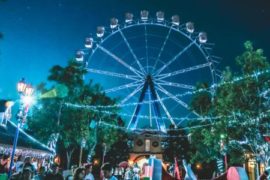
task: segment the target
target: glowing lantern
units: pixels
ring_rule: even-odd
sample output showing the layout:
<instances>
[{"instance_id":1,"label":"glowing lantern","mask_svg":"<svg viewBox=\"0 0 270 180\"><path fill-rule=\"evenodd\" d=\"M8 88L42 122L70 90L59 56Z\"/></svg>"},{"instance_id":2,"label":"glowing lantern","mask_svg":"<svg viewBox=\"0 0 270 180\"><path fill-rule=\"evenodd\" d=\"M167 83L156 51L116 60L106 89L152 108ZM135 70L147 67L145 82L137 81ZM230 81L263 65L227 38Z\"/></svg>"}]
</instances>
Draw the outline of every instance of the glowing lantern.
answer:
<instances>
[{"instance_id":1,"label":"glowing lantern","mask_svg":"<svg viewBox=\"0 0 270 180\"><path fill-rule=\"evenodd\" d=\"M85 47L89 49L93 47L93 38L86 38L85 41Z\"/></svg>"},{"instance_id":2,"label":"glowing lantern","mask_svg":"<svg viewBox=\"0 0 270 180\"><path fill-rule=\"evenodd\" d=\"M98 159L94 159L93 163L95 164L93 165L99 165L99 160Z\"/></svg>"},{"instance_id":3,"label":"glowing lantern","mask_svg":"<svg viewBox=\"0 0 270 180\"><path fill-rule=\"evenodd\" d=\"M205 32L201 32L200 34L199 32L199 42L202 43L206 43L207 41L207 34Z\"/></svg>"},{"instance_id":4,"label":"glowing lantern","mask_svg":"<svg viewBox=\"0 0 270 180\"><path fill-rule=\"evenodd\" d=\"M133 18L135 16L131 13L126 13L125 16L125 23L132 23L133 22Z\"/></svg>"},{"instance_id":5,"label":"glowing lantern","mask_svg":"<svg viewBox=\"0 0 270 180\"><path fill-rule=\"evenodd\" d=\"M202 164L201 163L197 163L196 165L196 169L201 170L202 168Z\"/></svg>"},{"instance_id":6,"label":"glowing lantern","mask_svg":"<svg viewBox=\"0 0 270 180\"><path fill-rule=\"evenodd\" d=\"M23 79L19 81L17 85L17 89L19 93L23 93L24 92L27 85L26 84L24 79Z\"/></svg>"},{"instance_id":7,"label":"glowing lantern","mask_svg":"<svg viewBox=\"0 0 270 180\"><path fill-rule=\"evenodd\" d=\"M83 55L84 55L83 51L77 51L76 56L76 61L81 62L82 62L84 58Z\"/></svg>"},{"instance_id":8,"label":"glowing lantern","mask_svg":"<svg viewBox=\"0 0 270 180\"><path fill-rule=\"evenodd\" d=\"M12 107L14 104L14 102L12 101L8 101L5 103L5 107L8 108Z\"/></svg>"},{"instance_id":9,"label":"glowing lantern","mask_svg":"<svg viewBox=\"0 0 270 180\"><path fill-rule=\"evenodd\" d=\"M156 14L157 20L157 22L163 22L164 20L164 12L160 11L159 10Z\"/></svg>"},{"instance_id":10,"label":"glowing lantern","mask_svg":"<svg viewBox=\"0 0 270 180\"><path fill-rule=\"evenodd\" d=\"M192 33L193 33L195 29L194 28L194 23L192 22L187 22L186 24L186 28L187 32Z\"/></svg>"},{"instance_id":11,"label":"glowing lantern","mask_svg":"<svg viewBox=\"0 0 270 180\"><path fill-rule=\"evenodd\" d=\"M25 89L25 91L24 91L26 96L31 96L33 94L34 90L34 89L31 85L27 85Z\"/></svg>"},{"instance_id":12,"label":"glowing lantern","mask_svg":"<svg viewBox=\"0 0 270 180\"><path fill-rule=\"evenodd\" d=\"M178 15L173 15L175 16L172 16L171 20L172 18L172 24L178 26L179 26L180 22L180 19Z\"/></svg>"},{"instance_id":13,"label":"glowing lantern","mask_svg":"<svg viewBox=\"0 0 270 180\"><path fill-rule=\"evenodd\" d=\"M102 26L98 26L97 29L97 33L96 31L97 37L99 37L100 38L104 36L105 30L106 29Z\"/></svg>"},{"instance_id":14,"label":"glowing lantern","mask_svg":"<svg viewBox=\"0 0 270 180\"><path fill-rule=\"evenodd\" d=\"M110 23L110 28L113 29L117 28L118 24L118 19L116 18L111 18Z\"/></svg>"},{"instance_id":15,"label":"glowing lantern","mask_svg":"<svg viewBox=\"0 0 270 180\"><path fill-rule=\"evenodd\" d=\"M142 10L140 14L141 14L141 20L143 21L147 21L148 20L149 12L146 10Z\"/></svg>"}]
</instances>

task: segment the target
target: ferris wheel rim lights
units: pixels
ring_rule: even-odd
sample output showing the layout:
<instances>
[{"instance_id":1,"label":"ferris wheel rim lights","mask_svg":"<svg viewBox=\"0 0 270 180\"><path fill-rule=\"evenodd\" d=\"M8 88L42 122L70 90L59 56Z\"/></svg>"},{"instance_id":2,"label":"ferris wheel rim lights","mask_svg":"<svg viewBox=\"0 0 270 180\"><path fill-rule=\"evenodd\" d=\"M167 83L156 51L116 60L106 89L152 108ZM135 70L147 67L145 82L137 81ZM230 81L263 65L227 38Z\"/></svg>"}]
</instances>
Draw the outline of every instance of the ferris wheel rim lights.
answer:
<instances>
[{"instance_id":1,"label":"ferris wheel rim lights","mask_svg":"<svg viewBox=\"0 0 270 180\"><path fill-rule=\"evenodd\" d=\"M207 43L207 34L204 32L195 32L194 23L189 21L185 23L180 23L180 19L179 15L173 15L170 21L165 20L164 12L157 10L155 18L151 18L148 10L142 10L139 14L139 19L134 20L134 15L131 13L126 13L124 23L120 24L117 18L114 17L110 19L109 27L101 26L97 26L95 36L90 36L85 39L84 49L77 51L76 56L76 61L83 63L85 68L88 68L88 62L93 62L91 61L98 50L116 61L133 73L133 75L117 73L113 70L106 70L98 69L92 72L99 74L129 79L133 79L133 76L139 78L146 87L149 88L151 83L146 82L145 78L147 74L151 73L151 77L158 80L162 79L166 81L167 76L177 75L200 69L205 67L208 68L211 76L211 83L215 83L216 79L215 68L213 64L212 57L209 51L209 43ZM146 51L147 61L147 65L142 66L140 60L133 51L133 47L131 48L129 44L129 38L125 36L128 35L127 30L142 26L144 29L145 38L147 37L146 33L149 26L152 26L156 28L164 28L168 29L167 34L164 38L165 39L158 54L158 58L160 56L171 32L172 31L188 39L189 44L184 43L186 47L181 49L171 58L164 64L160 65L162 67L156 67L156 61L154 67L155 71L150 72L148 68L148 56ZM163 71L171 67L170 65L174 62L193 45L198 49L198 53L201 53L203 60L208 62L204 64L194 65L189 67L176 70L169 74ZM126 45L134 59L133 64L128 63L109 48L106 45L105 41L111 41L110 37L118 34ZM159 93L164 93L168 96L174 96L173 94L165 93L165 89L158 89L160 82L155 81L158 86L152 86L157 89L152 90L154 92L159 90ZM128 84L124 84L120 86L122 88L113 88L109 89L111 93L117 90L130 88L132 83ZM186 109L188 109L187 104L180 99L176 98L172 98L178 103ZM164 83L170 86L174 85L183 88L192 87L177 83ZM140 93L145 93L145 89L140 88L138 93L135 88L135 94ZM167 116L169 116L167 108L162 106ZM145 39L146 49L148 49L147 44L147 39ZM131 97L128 95L124 100L128 99ZM137 63L138 67L133 67ZM135 126L137 126L137 122L136 120ZM156 108L162 108L161 107L154 107ZM174 121L170 118L171 122Z\"/></svg>"},{"instance_id":2,"label":"ferris wheel rim lights","mask_svg":"<svg viewBox=\"0 0 270 180\"><path fill-rule=\"evenodd\" d=\"M195 30L194 23L190 21L185 23L185 31L191 34L194 33ZM97 38L101 38L105 35L106 31L106 28L103 26L97 26L96 35ZM149 11L145 10L142 10L140 13L140 20L145 23L148 21L149 21ZM206 32L199 32L198 38L198 42L202 44L205 44L208 40ZM166 22L165 21L164 11L157 11L156 14L156 23ZM173 15L171 18L171 26L176 26L176 27L180 26L180 19L179 15ZM134 15L131 13L127 12L125 15L125 24L129 25L129 24L133 23L134 19ZM119 26L119 20L116 18L114 17L110 19L110 29L117 29ZM93 37L87 37L86 40L85 47L88 48L93 48L93 42L94 44Z\"/></svg>"}]
</instances>

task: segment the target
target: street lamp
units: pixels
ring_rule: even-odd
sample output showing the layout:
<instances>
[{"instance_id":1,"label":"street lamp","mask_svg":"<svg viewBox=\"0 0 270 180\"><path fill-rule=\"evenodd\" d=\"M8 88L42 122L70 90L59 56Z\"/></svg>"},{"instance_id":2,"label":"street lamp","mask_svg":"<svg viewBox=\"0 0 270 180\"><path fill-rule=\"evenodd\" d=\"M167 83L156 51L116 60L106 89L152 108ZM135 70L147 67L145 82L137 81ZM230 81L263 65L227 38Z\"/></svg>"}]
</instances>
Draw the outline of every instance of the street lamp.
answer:
<instances>
[{"instance_id":1,"label":"street lamp","mask_svg":"<svg viewBox=\"0 0 270 180\"><path fill-rule=\"evenodd\" d=\"M24 78L21 79L23 80L20 80L17 84L17 90L19 93L23 93L27 85L25 82Z\"/></svg>"},{"instance_id":2,"label":"street lamp","mask_svg":"<svg viewBox=\"0 0 270 180\"><path fill-rule=\"evenodd\" d=\"M33 87L31 85L27 84L26 83L24 79L23 79L17 83L17 90L20 96L20 105L19 110L16 117L17 119L17 123L16 132L13 143L13 146L11 160L9 170L8 177L10 177L12 173L12 169L14 162L14 158L17 145L17 143L19 135L19 129L26 121L27 114L29 109L29 107L33 101L33 98L31 97L34 91Z\"/></svg>"}]
</instances>

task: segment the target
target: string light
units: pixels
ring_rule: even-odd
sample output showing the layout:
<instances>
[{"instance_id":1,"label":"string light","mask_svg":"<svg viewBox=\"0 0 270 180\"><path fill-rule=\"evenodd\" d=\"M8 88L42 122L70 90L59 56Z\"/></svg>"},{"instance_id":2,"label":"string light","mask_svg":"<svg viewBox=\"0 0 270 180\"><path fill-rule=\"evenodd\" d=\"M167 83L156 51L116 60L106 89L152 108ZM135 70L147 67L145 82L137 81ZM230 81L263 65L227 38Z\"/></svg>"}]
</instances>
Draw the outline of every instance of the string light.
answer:
<instances>
[{"instance_id":1,"label":"string light","mask_svg":"<svg viewBox=\"0 0 270 180\"><path fill-rule=\"evenodd\" d=\"M82 105L69 103L65 103L66 106L74 108L85 109L91 110L93 111L111 115L116 113L110 111L105 110L101 110L99 109L108 108L124 107L131 106L135 106L141 104L146 104L150 103L159 102L160 100L164 101L165 100L170 99L170 97L165 97L167 98L162 98L159 100L143 101L145 102L138 103L118 104L106 106L96 105L98 106L90 105ZM243 76L235 78L231 81L221 83L217 84L214 84L208 88L204 89L199 89L195 91L189 91L182 94L178 94L174 96L178 97L182 97L188 95L192 95L201 92L211 92L211 90L226 84L232 84L238 82L247 78L258 78L258 76L265 74L270 72L269 68L267 70L256 72L250 75ZM207 117L189 118L181 118L173 117L173 119L182 121L187 120L217 120L223 118L230 118L233 116L221 116L213 117L205 116ZM130 132L124 127L122 127L104 122L101 121L100 124L114 128L126 131L126 132ZM178 131L188 129L199 128L209 126L210 126L214 123L209 123L211 124L182 128L178 129L173 129L173 130ZM149 129L143 129L137 128L136 131L141 131L158 132L157 130ZM132 115L124 113L117 113L119 115L123 117L132 117ZM147 116L142 115L138 115L139 118L148 119L150 118ZM151 118L164 119L169 119L166 117L153 117ZM266 117L267 115L263 113L260 113L259 117ZM172 129L167 129L167 131L171 131ZM241 115L242 114L236 113L237 115ZM235 115L234 118L235 120Z\"/></svg>"},{"instance_id":2,"label":"string light","mask_svg":"<svg viewBox=\"0 0 270 180\"><path fill-rule=\"evenodd\" d=\"M47 158L51 157L51 153L46 152L38 150L30 149L21 148L17 148L16 150L16 154L19 155L25 156L23 157L29 156L37 158ZM12 147L4 146L0 146L0 154L11 154L12 150Z\"/></svg>"},{"instance_id":3,"label":"string light","mask_svg":"<svg viewBox=\"0 0 270 180\"><path fill-rule=\"evenodd\" d=\"M127 133L138 134L140 134L142 132L148 131L146 132L160 133L160 131L152 129L145 129L137 128L136 131L132 131L128 130L124 127L119 126L111 124L101 121L99 122L99 126L106 126L115 129L123 131ZM190 127L181 128L175 129L167 129L167 131L179 131L189 129L195 129L199 128L208 127L213 125L213 123L209 123L209 124L202 125L198 125ZM174 136L157 134L151 134L151 136L153 136L163 138L174 138L189 137L186 135Z\"/></svg>"},{"instance_id":4,"label":"string light","mask_svg":"<svg viewBox=\"0 0 270 180\"><path fill-rule=\"evenodd\" d=\"M64 104L68 107L71 107L77 109L85 109L90 110L96 112L102 113L110 115L114 115L117 113L114 112L113 112L105 110L99 110L90 106L84 105L80 105L68 103L66 103ZM183 118L171 117L174 119L179 121L190 120L194 121L205 120L213 120L222 118L222 116L218 116L214 117L210 116L203 116L205 117L189 118ZM125 113L118 113L117 114L122 117L126 117L131 118L132 116L132 115ZM161 119L168 120L168 117L161 116L163 117L152 116L153 119ZM143 115L139 115L136 117L143 119L149 119L149 116Z\"/></svg>"},{"instance_id":5,"label":"string light","mask_svg":"<svg viewBox=\"0 0 270 180\"><path fill-rule=\"evenodd\" d=\"M230 81L212 85L208 88L203 88L193 91L188 91L184 93L180 94L176 94L175 97L184 97L188 95L193 95L202 92L212 92L212 90L217 88L226 84L232 84L245 79L250 78L256 78L259 76L270 72L270 71L268 68L267 70L256 72L250 75L242 76L234 78L232 81ZM141 105L163 101L170 99L172 99L172 97L163 97L165 98L160 98L160 100L156 100L144 101L140 103L131 103L123 104L105 105L81 105L69 103L64 103L67 105L72 105L83 108L101 109L106 108L104 109L123 107L134 106Z\"/></svg>"}]
</instances>

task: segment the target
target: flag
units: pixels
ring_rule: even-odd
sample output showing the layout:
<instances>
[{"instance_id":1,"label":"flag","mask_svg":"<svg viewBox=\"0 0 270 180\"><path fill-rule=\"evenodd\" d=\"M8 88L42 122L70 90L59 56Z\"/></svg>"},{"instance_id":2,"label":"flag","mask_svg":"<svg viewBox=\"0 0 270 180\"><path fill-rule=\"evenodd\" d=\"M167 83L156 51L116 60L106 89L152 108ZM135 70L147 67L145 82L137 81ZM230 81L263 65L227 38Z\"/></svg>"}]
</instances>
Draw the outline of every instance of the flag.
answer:
<instances>
[{"instance_id":1,"label":"flag","mask_svg":"<svg viewBox=\"0 0 270 180\"><path fill-rule=\"evenodd\" d=\"M150 178L150 180L161 180L162 178L162 164L161 160L155 158L155 156L150 156L149 160L149 164L151 167L149 172Z\"/></svg>"},{"instance_id":2,"label":"flag","mask_svg":"<svg viewBox=\"0 0 270 180\"><path fill-rule=\"evenodd\" d=\"M175 178L176 180L180 180L181 178L178 164L177 159L175 156L174 161L175 159L174 172Z\"/></svg>"}]
</instances>

